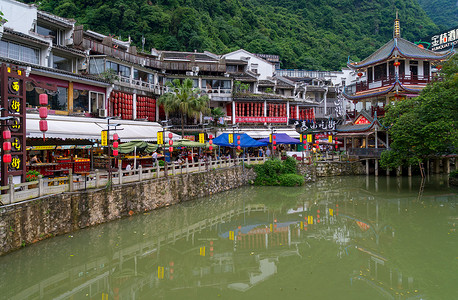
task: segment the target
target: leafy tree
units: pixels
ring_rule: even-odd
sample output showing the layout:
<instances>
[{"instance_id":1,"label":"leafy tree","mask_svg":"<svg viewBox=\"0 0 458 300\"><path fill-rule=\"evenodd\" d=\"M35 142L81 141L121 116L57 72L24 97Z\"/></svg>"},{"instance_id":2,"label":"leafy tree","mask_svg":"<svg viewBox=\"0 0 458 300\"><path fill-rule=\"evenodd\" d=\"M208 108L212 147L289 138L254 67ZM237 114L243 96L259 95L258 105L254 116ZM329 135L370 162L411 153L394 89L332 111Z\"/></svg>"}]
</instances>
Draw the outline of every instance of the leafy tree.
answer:
<instances>
[{"instance_id":1,"label":"leafy tree","mask_svg":"<svg viewBox=\"0 0 458 300\"><path fill-rule=\"evenodd\" d=\"M389 105L383 121L384 125L389 127L388 131L392 140L391 149L382 153L381 165L385 167L396 167L402 165L411 165L422 161L426 158L448 154L456 154L458 147L458 57L456 54L444 65L437 80L426 87L418 97L396 102L394 105Z\"/></svg>"},{"instance_id":2,"label":"leafy tree","mask_svg":"<svg viewBox=\"0 0 458 300\"><path fill-rule=\"evenodd\" d=\"M158 103L163 106L167 115L172 112L179 112L181 115L181 127L182 135L184 135L184 124L187 116L198 117L202 113L207 113L209 110L208 106L209 102L209 99L207 95L200 96L200 90L196 88L193 88L193 83L191 79L187 78L182 82L178 79L174 79L172 82L168 82L167 85L171 91L164 94L158 99Z\"/></svg>"},{"instance_id":3,"label":"leafy tree","mask_svg":"<svg viewBox=\"0 0 458 300\"><path fill-rule=\"evenodd\" d=\"M86 28L108 35L127 37L131 36L134 45L141 49L143 35L146 40L145 49L152 48L163 50L185 51L204 50L220 54L243 48L251 52L280 55L283 68L298 68L316 70L335 70L345 66L348 55L354 60L360 60L371 54L392 37L393 25L396 8L398 8L401 21L402 36L407 39L413 41L437 32L438 28L420 7L417 1L403 0L245 0L101 0L23 0L38 3L40 9L62 16L75 19ZM437 15L446 15L449 20L456 20L456 14L443 9L444 5L437 5L442 1L452 2L454 0L421 0L434 2L441 10L436 10Z\"/></svg>"}]
</instances>

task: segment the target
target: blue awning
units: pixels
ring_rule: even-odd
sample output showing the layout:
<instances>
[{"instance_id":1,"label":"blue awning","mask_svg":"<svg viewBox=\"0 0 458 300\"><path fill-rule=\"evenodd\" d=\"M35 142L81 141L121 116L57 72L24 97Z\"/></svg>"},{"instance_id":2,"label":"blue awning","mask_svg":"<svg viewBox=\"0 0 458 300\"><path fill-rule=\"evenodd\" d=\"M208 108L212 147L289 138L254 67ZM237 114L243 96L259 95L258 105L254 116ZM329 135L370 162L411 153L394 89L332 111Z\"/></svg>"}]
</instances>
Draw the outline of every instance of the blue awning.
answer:
<instances>
[{"instance_id":1,"label":"blue awning","mask_svg":"<svg viewBox=\"0 0 458 300\"><path fill-rule=\"evenodd\" d=\"M268 144L269 143L257 141L252 138L246 134L245 133L241 134L237 133L233 135L233 143L229 143L229 135L228 133L224 133L212 140L215 145L231 147L237 147L238 145L237 140L238 142L238 136L240 136L240 145L242 148L249 147L256 147L267 146Z\"/></svg>"}]
</instances>

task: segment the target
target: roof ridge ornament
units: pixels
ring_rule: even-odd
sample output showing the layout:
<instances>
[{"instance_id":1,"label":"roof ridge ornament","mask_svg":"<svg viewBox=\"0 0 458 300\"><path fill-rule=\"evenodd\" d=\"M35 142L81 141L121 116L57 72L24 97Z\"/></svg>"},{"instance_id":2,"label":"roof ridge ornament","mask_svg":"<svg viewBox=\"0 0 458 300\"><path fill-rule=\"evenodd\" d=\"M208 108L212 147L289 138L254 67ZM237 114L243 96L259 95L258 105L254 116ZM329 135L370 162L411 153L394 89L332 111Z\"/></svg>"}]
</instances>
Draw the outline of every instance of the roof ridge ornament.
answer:
<instances>
[{"instance_id":1,"label":"roof ridge ornament","mask_svg":"<svg viewBox=\"0 0 458 300\"><path fill-rule=\"evenodd\" d=\"M400 35L400 24L398 16L398 10L396 10L396 18L394 22L394 29L393 36L394 38L398 38L402 37Z\"/></svg>"}]
</instances>

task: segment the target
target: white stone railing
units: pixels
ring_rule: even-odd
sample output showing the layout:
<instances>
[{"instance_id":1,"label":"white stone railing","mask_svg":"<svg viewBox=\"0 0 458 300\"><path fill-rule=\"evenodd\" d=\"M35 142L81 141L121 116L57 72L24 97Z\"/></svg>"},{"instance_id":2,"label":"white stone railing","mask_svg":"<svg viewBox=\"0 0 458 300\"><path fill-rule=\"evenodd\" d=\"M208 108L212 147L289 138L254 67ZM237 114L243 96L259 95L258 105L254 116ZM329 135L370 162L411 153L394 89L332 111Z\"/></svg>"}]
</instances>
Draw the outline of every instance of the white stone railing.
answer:
<instances>
[{"instance_id":1,"label":"white stone railing","mask_svg":"<svg viewBox=\"0 0 458 300\"><path fill-rule=\"evenodd\" d=\"M113 169L111 173L111 181L109 172L96 170L85 175L79 175L73 174L70 169L70 173L67 177L49 178L39 176L37 181L15 184L11 183L7 186L0 187L0 197L1 205L11 204L48 195L85 190L95 188L99 188L127 183L139 182L149 180L170 176L176 176L184 174L199 172L205 172L222 168L227 168L243 164L255 164L264 162L266 157L245 157L247 158L223 159L194 162L185 162L181 164L175 162L166 164L162 167L157 163L155 167L143 168L140 166L136 169L131 170Z\"/></svg>"}]
</instances>

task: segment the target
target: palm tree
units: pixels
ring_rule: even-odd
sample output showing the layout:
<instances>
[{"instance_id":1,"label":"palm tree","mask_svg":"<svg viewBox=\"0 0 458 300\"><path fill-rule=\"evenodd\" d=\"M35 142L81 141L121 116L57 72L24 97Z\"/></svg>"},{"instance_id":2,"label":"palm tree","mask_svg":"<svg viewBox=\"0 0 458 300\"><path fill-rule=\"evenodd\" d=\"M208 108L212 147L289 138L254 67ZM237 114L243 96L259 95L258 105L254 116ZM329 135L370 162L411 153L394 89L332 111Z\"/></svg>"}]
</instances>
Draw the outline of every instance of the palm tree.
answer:
<instances>
[{"instance_id":1,"label":"palm tree","mask_svg":"<svg viewBox=\"0 0 458 300\"><path fill-rule=\"evenodd\" d=\"M196 118L199 117L200 113L206 113L209 111L208 104L210 100L207 95L200 95L200 90L197 88L193 88L193 81L187 77L182 83L179 79L175 79L171 82L167 82L167 86L172 90L164 94L158 99L158 103L164 107L164 110L167 116L172 112L179 112L181 115L181 132L184 136L184 124L187 116L191 116Z\"/></svg>"}]
</instances>

